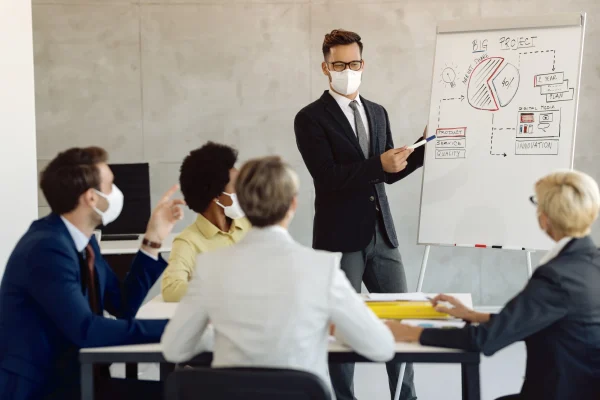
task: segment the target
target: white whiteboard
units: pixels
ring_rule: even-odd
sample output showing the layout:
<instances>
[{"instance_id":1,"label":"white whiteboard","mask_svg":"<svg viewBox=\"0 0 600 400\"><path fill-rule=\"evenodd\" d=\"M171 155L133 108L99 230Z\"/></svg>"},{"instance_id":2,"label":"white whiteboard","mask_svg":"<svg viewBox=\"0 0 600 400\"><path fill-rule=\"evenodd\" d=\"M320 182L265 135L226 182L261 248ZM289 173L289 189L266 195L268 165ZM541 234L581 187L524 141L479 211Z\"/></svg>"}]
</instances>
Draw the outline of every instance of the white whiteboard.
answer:
<instances>
[{"instance_id":1,"label":"white whiteboard","mask_svg":"<svg viewBox=\"0 0 600 400\"><path fill-rule=\"evenodd\" d=\"M547 17L446 22L438 25L428 129L429 135L436 133L438 138L426 145L418 239L419 244L470 246L480 245L519 249L548 250L553 244L538 228L536 209L529 199L534 193L534 182L555 169L572 169L585 19L585 14L561 14Z\"/></svg>"}]
</instances>

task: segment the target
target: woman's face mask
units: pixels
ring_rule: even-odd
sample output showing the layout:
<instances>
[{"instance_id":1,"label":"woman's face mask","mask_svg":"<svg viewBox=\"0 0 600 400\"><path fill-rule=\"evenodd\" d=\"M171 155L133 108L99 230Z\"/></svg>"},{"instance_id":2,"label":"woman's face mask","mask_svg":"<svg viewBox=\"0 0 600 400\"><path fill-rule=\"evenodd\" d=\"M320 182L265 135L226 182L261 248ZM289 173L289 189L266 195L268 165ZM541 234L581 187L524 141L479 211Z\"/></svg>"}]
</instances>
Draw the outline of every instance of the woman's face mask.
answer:
<instances>
[{"instance_id":1,"label":"woman's face mask","mask_svg":"<svg viewBox=\"0 0 600 400\"><path fill-rule=\"evenodd\" d=\"M232 219L236 219L243 218L245 215L244 211L242 210L236 195L235 193L232 194L224 192L223 193L231 198L232 202L231 206L226 206L220 203L218 199L215 200L216 204L223 208L226 216Z\"/></svg>"}]
</instances>

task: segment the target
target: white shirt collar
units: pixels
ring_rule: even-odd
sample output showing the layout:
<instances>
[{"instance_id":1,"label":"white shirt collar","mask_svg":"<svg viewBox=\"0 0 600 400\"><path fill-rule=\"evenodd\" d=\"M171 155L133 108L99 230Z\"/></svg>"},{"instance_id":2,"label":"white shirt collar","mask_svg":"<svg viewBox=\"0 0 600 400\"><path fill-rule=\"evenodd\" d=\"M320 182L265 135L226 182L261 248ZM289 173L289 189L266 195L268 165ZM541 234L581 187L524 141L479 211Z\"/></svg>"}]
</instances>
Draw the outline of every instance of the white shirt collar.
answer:
<instances>
[{"instance_id":1,"label":"white shirt collar","mask_svg":"<svg viewBox=\"0 0 600 400\"><path fill-rule=\"evenodd\" d=\"M88 244L90 240L86 235L65 218L61 216L62 221L66 226L75 244L77 251L81 252L85 249Z\"/></svg>"},{"instance_id":2,"label":"white shirt collar","mask_svg":"<svg viewBox=\"0 0 600 400\"><path fill-rule=\"evenodd\" d=\"M574 237L565 237L556 243L554 247L549 251L545 254L545 255L540 261L540 266L545 264L554 259L573 238Z\"/></svg>"},{"instance_id":3,"label":"white shirt collar","mask_svg":"<svg viewBox=\"0 0 600 400\"><path fill-rule=\"evenodd\" d=\"M276 234L280 236L284 237L287 239L293 240L288 230L279 225L270 225L272 226L262 227L264 228L254 227L252 228L251 232L253 232L252 235L271 234Z\"/></svg>"},{"instance_id":4,"label":"white shirt collar","mask_svg":"<svg viewBox=\"0 0 600 400\"><path fill-rule=\"evenodd\" d=\"M340 107L340 108L344 109L345 107L349 107L349 105L353 100L348 99L348 98L337 93L331 89L330 88L329 93L336 101ZM356 98L355 99L358 104L362 107L362 103L360 98L360 94L358 93Z\"/></svg>"}]
</instances>

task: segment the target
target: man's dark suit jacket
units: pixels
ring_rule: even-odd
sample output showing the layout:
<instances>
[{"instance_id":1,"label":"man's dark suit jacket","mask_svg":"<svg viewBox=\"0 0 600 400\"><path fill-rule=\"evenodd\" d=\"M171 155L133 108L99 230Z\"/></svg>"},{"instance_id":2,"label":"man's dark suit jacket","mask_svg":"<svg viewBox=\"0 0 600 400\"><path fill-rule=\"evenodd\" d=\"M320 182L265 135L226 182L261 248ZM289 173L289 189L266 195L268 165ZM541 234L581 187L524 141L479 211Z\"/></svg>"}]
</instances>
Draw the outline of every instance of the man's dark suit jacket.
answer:
<instances>
[{"instance_id":1,"label":"man's dark suit jacket","mask_svg":"<svg viewBox=\"0 0 600 400\"><path fill-rule=\"evenodd\" d=\"M424 329L420 340L421 344L480 351L488 356L515 342L525 340L527 348L527 359L526 374L520 397L524 400L540 399L547 400L600 400L600 252L589 237L570 241L557 257L537 269L523 291L515 297L496 315L487 323L477 326L467 325L464 329L450 330Z\"/></svg>"},{"instance_id":2,"label":"man's dark suit jacket","mask_svg":"<svg viewBox=\"0 0 600 400\"><path fill-rule=\"evenodd\" d=\"M313 235L313 247L317 249L340 252L351 252L364 250L373 238L377 214L376 207L378 202L380 206L386 233L391 245L397 248L398 242L384 184L391 184L402 179L423 165L424 153L424 145L417 149L409 156L407 167L399 173L391 174L384 172L380 158L384 152L394 148L388 115L383 107L361 97L368 119L370 135L371 155L366 159L361 149L355 132L338 104L327 90L322 97L300 111L295 118L294 126L297 145L305 163L313 179L316 193Z\"/></svg>"},{"instance_id":3,"label":"man's dark suit jacket","mask_svg":"<svg viewBox=\"0 0 600 400\"><path fill-rule=\"evenodd\" d=\"M4 400L17 400L51 398L56 399L70 399L79 395L79 371L78 352L80 348L159 342L167 320L149 320L142 321L133 319L148 291L166 267L164 259L157 261L139 252L133 262L129 274L122 285L102 256L94 236L90 239L95 255L96 282L100 305L117 319L106 318L92 313L88 300L88 294L84 284L87 267L83 268L73 240L65 224L58 215L53 214L34 222L18 243L9 258L0 288L0 398Z\"/></svg>"}]
</instances>

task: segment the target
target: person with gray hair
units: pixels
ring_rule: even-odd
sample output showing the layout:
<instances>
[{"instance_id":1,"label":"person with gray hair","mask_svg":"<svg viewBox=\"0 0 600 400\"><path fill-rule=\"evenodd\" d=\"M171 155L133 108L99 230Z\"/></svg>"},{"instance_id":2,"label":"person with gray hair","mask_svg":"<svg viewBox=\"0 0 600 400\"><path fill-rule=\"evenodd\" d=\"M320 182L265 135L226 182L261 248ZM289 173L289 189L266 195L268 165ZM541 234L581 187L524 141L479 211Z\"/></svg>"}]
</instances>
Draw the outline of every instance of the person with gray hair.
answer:
<instances>
[{"instance_id":1,"label":"person with gray hair","mask_svg":"<svg viewBox=\"0 0 600 400\"><path fill-rule=\"evenodd\" d=\"M315 250L296 243L287 230L296 210L299 185L297 174L277 156L248 161L240 170L236 183L236 191L240 205L253 227L244 239L234 246L199 255L196 272L174 316L168 324L161 341L165 358L172 362L184 362L213 346L210 336L214 334L214 350L213 367L263 367L296 369L311 372L320 378L331 389L327 363L327 354L330 325L334 324L336 337L360 354L375 361L388 361L394 357L394 341L390 330L374 314L355 291L340 268L341 254Z\"/></svg>"},{"instance_id":2,"label":"person with gray hair","mask_svg":"<svg viewBox=\"0 0 600 400\"><path fill-rule=\"evenodd\" d=\"M470 322L462 329L450 330L425 329L407 326L397 322L388 323L397 341L417 341L421 344L480 351L488 356L515 342L525 340L527 348L527 363L525 380L520 394L506 397L501 399L588 400L600 400L600 252L590 237L591 227L598 216L600 205L600 193L597 183L588 175L576 171L555 172L542 178L535 184L535 195L529 199L537 208L538 225L556 244L545 256L524 289L518 294L496 315L472 311L450 296L440 295L432 300L438 310ZM451 303L452 309L439 305L441 301Z\"/></svg>"}]
</instances>

